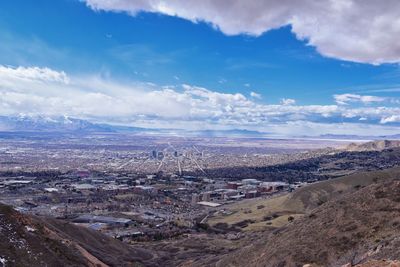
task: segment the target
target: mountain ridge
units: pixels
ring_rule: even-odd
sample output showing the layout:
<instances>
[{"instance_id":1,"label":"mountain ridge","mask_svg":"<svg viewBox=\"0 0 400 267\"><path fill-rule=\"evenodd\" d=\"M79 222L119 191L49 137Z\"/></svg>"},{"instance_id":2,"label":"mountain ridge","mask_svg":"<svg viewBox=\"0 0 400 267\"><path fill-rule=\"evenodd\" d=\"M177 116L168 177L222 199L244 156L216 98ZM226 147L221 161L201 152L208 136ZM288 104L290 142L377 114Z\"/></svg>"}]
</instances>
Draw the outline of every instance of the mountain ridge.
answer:
<instances>
[{"instance_id":1,"label":"mountain ridge","mask_svg":"<svg viewBox=\"0 0 400 267\"><path fill-rule=\"evenodd\" d=\"M391 149L400 147L400 140L388 140L384 139L386 140L380 140L372 141L364 143L352 143L347 146L346 146L345 150L350 151L381 151L387 149Z\"/></svg>"}]
</instances>

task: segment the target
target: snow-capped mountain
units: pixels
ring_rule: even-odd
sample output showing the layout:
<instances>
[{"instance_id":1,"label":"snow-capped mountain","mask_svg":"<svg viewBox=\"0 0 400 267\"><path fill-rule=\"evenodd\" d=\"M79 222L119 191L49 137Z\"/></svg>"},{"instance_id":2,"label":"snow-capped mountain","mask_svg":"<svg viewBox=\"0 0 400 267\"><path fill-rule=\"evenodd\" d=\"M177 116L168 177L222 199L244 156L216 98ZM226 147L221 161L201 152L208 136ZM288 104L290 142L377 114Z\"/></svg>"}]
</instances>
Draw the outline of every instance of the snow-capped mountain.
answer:
<instances>
[{"instance_id":1,"label":"snow-capped mountain","mask_svg":"<svg viewBox=\"0 0 400 267\"><path fill-rule=\"evenodd\" d=\"M52 117L38 116L20 115L18 116L0 116L0 131L44 131L49 132L82 131L103 131L101 132L108 131L106 132L114 131L112 127L107 125L97 124L85 120L67 117L67 116Z\"/></svg>"}]
</instances>

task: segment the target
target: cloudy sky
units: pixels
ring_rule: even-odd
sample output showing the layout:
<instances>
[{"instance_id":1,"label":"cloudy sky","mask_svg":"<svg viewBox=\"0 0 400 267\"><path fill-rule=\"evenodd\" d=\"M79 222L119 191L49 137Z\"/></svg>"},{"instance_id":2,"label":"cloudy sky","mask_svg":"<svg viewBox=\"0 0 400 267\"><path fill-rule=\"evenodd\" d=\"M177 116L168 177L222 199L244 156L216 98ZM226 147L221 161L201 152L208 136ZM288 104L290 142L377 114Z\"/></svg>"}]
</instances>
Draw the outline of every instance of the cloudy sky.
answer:
<instances>
[{"instance_id":1,"label":"cloudy sky","mask_svg":"<svg viewBox=\"0 0 400 267\"><path fill-rule=\"evenodd\" d=\"M321 134L327 133L371 135L394 134L400 133L400 28L400 0L388 0L383 3L372 0L252 0L248 1L238 0L169 0L39 0L35 1L5 0L0 2L0 116L30 115L35 116L67 116L114 124L161 128L208 129L246 129L286 135Z\"/></svg>"}]
</instances>

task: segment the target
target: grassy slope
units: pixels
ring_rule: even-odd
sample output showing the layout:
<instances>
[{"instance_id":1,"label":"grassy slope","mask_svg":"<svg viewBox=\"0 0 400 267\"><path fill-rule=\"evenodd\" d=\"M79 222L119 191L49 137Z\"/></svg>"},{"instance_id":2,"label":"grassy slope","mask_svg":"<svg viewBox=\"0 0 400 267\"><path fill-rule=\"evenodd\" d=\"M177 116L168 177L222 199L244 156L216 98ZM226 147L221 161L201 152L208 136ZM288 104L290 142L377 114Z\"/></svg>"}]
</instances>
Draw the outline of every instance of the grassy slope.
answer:
<instances>
[{"instance_id":1,"label":"grassy slope","mask_svg":"<svg viewBox=\"0 0 400 267\"><path fill-rule=\"evenodd\" d=\"M229 215L225 215L221 213L217 214L209 218L208 223L213 226L219 223L225 223L232 225L247 219L256 221L245 228L243 230L261 230L273 227L280 227L286 224L288 216L298 217L307 212L330 200L338 197L345 193L349 193L373 183L391 179L400 173L400 168L394 168L389 170L369 172L364 172L312 184L299 189L292 193L268 199L251 199L225 206L225 209L233 213ZM262 218L276 214L280 216L279 217L266 221ZM258 207L265 206L262 208Z\"/></svg>"},{"instance_id":2,"label":"grassy slope","mask_svg":"<svg viewBox=\"0 0 400 267\"><path fill-rule=\"evenodd\" d=\"M220 266L279 266L302 266L306 264L313 264L313 266L343 266L349 263L353 265L367 262L373 260L400 259L400 251L400 175L398 171L388 171L373 174L379 179L384 177L388 178L369 185L354 192L349 192L329 201L314 209L307 215L272 233L263 232L260 236L258 241L225 257L215 265ZM386 266L384 265L365 265L369 266Z\"/></svg>"}]
</instances>

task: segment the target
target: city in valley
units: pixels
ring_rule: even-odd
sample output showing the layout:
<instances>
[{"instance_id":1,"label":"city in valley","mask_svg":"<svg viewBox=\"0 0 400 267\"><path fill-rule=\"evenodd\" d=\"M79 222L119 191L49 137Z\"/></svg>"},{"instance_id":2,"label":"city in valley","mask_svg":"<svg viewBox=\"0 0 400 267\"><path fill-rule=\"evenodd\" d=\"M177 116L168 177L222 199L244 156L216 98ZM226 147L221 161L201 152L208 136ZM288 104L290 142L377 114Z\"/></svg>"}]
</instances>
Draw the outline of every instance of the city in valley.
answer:
<instances>
[{"instance_id":1,"label":"city in valley","mask_svg":"<svg viewBox=\"0 0 400 267\"><path fill-rule=\"evenodd\" d=\"M393 170L394 176L398 172L395 168L400 165L400 142L383 140L376 141L339 139L331 137L313 138L309 137L284 139L242 136L187 136L124 132L31 132L0 132L0 199L3 215L14 216L5 207L9 206L23 218L20 223L13 221L0 221L7 231L2 234L20 249L9 253L22 253L22 259L42 263L49 260L42 259L37 255L51 255L49 251L41 246L60 238L69 244L79 244L93 256L112 265L139 264L173 266L195 261L197 266L208 265L215 261L222 264L232 262L231 256L223 256L229 252L240 265L244 258L238 256L247 245L254 246L269 235L303 220L312 211L339 194L352 193L379 180L382 175L364 177L363 172L373 173L382 170ZM45 239L36 247L27 241L30 235ZM102 236L108 236L114 249L103 247ZM112 258L128 248L132 255L127 258ZM126 245L114 244L110 240L116 240Z\"/></svg>"},{"instance_id":2,"label":"city in valley","mask_svg":"<svg viewBox=\"0 0 400 267\"><path fill-rule=\"evenodd\" d=\"M370 170L391 167L397 164L397 157L392 160L370 159L370 164L364 160L369 154L358 153L347 155L348 140L322 139L275 139L240 137L186 137L109 133L63 134L51 133L2 133L0 137L1 146L0 155L0 201L24 213L60 218L85 227L96 230L129 243L166 239L199 232L199 227L213 221L213 217L232 213L230 206L250 199L259 200L285 195L306 185L362 170ZM247 227L249 222L236 221L233 226L239 229ZM345 158L351 156L354 164L339 165Z\"/></svg>"},{"instance_id":3,"label":"city in valley","mask_svg":"<svg viewBox=\"0 0 400 267\"><path fill-rule=\"evenodd\" d=\"M110 133L93 133L82 135L51 133L1 133L0 138L0 201L13 207L24 213L56 217L103 232L113 237L129 242L135 242L162 239L194 232L200 223L205 223L208 217L215 213L224 212L227 205L249 199L264 199L288 193L306 184L326 179L325 174L329 170L313 170L306 176L293 179L280 170L265 172L260 168L271 168L335 153L337 148L343 148L349 141L293 139L274 139L235 137L230 138L214 137L189 137L159 136Z\"/></svg>"}]
</instances>

